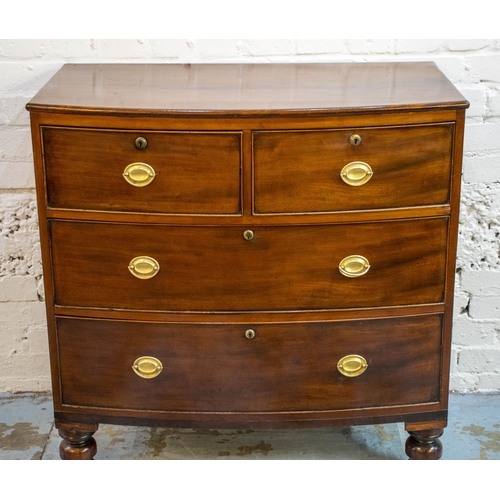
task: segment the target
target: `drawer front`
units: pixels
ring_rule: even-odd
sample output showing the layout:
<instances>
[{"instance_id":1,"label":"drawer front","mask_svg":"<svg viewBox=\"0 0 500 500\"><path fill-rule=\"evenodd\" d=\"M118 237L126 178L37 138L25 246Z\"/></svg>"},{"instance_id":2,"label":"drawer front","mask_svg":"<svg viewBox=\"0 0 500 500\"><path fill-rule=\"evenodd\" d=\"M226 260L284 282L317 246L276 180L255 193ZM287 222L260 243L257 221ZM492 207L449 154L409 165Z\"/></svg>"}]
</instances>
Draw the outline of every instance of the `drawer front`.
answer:
<instances>
[{"instance_id":1,"label":"drawer front","mask_svg":"<svg viewBox=\"0 0 500 500\"><path fill-rule=\"evenodd\" d=\"M163 324L57 318L58 345L63 403L69 405L145 410L262 412L348 409L435 402L439 397L441 316L434 315L419 317L347 322L284 324ZM358 376L348 377L340 373L337 367L339 360L350 355L362 356L367 364L366 370ZM134 373L133 365L143 366L137 360L146 356L155 358L161 363L162 371L150 370L155 378L144 378ZM252 340L245 337L246 329L254 329L255 336Z\"/></svg>"},{"instance_id":2,"label":"drawer front","mask_svg":"<svg viewBox=\"0 0 500 500\"><path fill-rule=\"evenodd\" d=\"M82 129L43 128L43 142L48 206L54 208L142 212L155 212L189 214L241 214L241 132L223 133L82 130ZM141 150L135 143L140 136L147 140L147 146Z\"/></svg>"},{"instance_id":3,"label":"drawer front","mask_svg":"<svg viewBox=\"0 0 500 500\"><path fill-rule=\"evenodd\" d=\"M390 208L439 204L448 204L449 194L453 124L432 125L315 131L275 132L254 132L253 137L254 159L254 209L256 213L298 213ZM360 137L352 140L359 145L351 145L350 138L355 135Z\"/></svg>"},{"instance_id":4,"label":"drawer front","mask_svg":"<svg viewBox=\"0 0 500 500\"><path fill-rule=\"evenodd\" d=\"M447 218L422 219L347 225L253 227L253 239L247 241L244 237L245 227L184 227L56 221L50 223L56 304L70 306L176 311L271 311L327 309L387 306L443 302L446 252ZM338 266L349 256L345 270L357 271L360 260L357 256L364 257L369 265L366 273L357 277L344 276Z\"/></svg>"}]
</instances>

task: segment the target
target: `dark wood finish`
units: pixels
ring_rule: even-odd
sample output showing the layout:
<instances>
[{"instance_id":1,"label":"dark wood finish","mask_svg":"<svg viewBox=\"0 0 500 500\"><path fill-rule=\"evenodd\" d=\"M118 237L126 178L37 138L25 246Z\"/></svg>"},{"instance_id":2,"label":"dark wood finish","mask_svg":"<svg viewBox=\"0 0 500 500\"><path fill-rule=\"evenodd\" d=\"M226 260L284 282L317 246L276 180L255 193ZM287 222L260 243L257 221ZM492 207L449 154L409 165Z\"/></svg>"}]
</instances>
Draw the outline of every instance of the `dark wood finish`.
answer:
<instances>
[{"instance_id":1,"label":"dark wood finish","mask_svg":"<svg viewBox=\"0 0 500 500\"><path fill-rule=\"evenodd\" d=\"M28 105L31 117L56 423L63 437L63 457L90 458L96 453L92 436L99 422L162 426L265 428L364 424L403 421L411 435L406 449L413 458L439 458L439 436L446 423L463 130L467 103L433 63L363 63L359 64L253 65L65 65ZM129 188L120 176L127 164L139 160L159 166L157 178L147 188ZM340 184L338 168L352 159L372 164L374 177L360 189ZM167 361L160 377L143 381L132 372L130 357L156 354ZM161 273L151 280L137 280L126 269L133 256L160 254ZM367 354L370 368L358 378L342 380L336 368L337 357L344 354ZM340 258L365 252L372 266L367 275L352 280L337 272ZM149 147L138 151L130 139L148 133ZM362 134L363 142L355 150L345 142L351 132ZM242 232L252 228L256 238L245 242ZM250 341L242 333L252 327L258 335Z\"/></svg>"},{"instance_id":2,"label":"dark wood finish","mask_svg":"<svg viewBox=\"0 0 500 500\"><path fill-rule=\"evenodd\" d=\"M446 251L447 218L429 218L416 220L353 225L260 227L254 231L254 240L246 241L243 237L244 227L176 227L93 224L55 221L51 224L51 235L55 285L56 305L176 311L278 311L330 309L434 303L443 301ZM135 277L127 270L131 259L143 255L153 257L160 265L160 272L153 279L143 280ZM344 277L338 269L339 263L348 255L364 255L372 265L367 274L357 278Z\"/></svg>"},{"instance_id":3,"label":"dark wood finish","mask_svg":"<svg viewBox=\"0 0 500 500\"><path fill-rule=\"evenodd\" d=\"M58 341L61 363L63 403L67 405L169 411L210 412L276 412L336 410L354 408L426 403L437 401L439 393L441 329L441 317L436 315L411 318L346 322L278 324L157 324L95 321L59 318L57 322ZM155 379L142 379L130 368L136 359L147 354L162 361L163 371ZM357 377L347 378L338 371L337 362L348 354L359 354L367 360L368 369ZM257 333L253 339L247 339L244 334L249 327Z\"/></svg>"},{"instance_id":4,"label":"dark wood finish","mask_svg":"<svg viewBox=\"0 0 500 500\"><path fill-rule=\"evenodd\" d=\"M230 114L234 116L286 114L291 115L304 115L330 113L361 113L392 110L463 109L468 105L460 94L432 62L379 62L375 63L295 64L218 64L214 65L136 64L66 64L27 105L28 110L99 114L190 116Z\"/></svg>"},{"instance_id":5,"label":"dark wood finish","mask_svg":"<svg viewBox=\"0 0 500 500\"><path fill-rule=\"evenodd\" d=\"M321 212L446 204L449 200L453 124L419 126L359 128L327 131L259 132L253 133L255 190L255 212L259 214L278 213ZM344 166L354 161L361 161L370 165L374 175L365 185L351 186L342 181L340 173ZM361 144L354 146L350 144L349 137L355 134L361 136Z\"/></svg>"},{"instance_id":6,"label":"dark wood finish","mask_svg":"<svg viewBox=\"0 0 500 500\"><path fill-rule=\"evenodd\" d=\"M97 430L98 425L88 424L74 424L56 423L60 437L62 438L59 449L61 459L66 460L92 460L97 452L97 445L93 435Z\"/></svg>"},{"instance_id":7,"label":"dark wood finish","mask_svg":"<svg viewBox=\"0 0 500 500\"><path fill-rule=\"evenodd\" d=\"M407 439L405 446L405 451L410 460L439 460L442 455L442 444L439 438L443 433L443 428L435 428L416 431L409 431L410 436Z\"/></svg>"},{"instance_id":8,"label":"dark wood finish","mask_svg":"<svg viewBox=\"0 0 500 500\"><path fill-rule=\"evenodd\" d=\"M241 210L241 133L220 133L173 132L163 133L147 130L115 130L111 131L48 127L42 129L48 203L48 207L92 210L161 212L187 214L239 214ZM122 175L126 166L136 162L146 163L154 168L156 175L152 183L143 187L133 186L126 182ZM146 149L138 149L134 142L137 137L145 137L148 143Z\"/></svg>"}]
</instances>

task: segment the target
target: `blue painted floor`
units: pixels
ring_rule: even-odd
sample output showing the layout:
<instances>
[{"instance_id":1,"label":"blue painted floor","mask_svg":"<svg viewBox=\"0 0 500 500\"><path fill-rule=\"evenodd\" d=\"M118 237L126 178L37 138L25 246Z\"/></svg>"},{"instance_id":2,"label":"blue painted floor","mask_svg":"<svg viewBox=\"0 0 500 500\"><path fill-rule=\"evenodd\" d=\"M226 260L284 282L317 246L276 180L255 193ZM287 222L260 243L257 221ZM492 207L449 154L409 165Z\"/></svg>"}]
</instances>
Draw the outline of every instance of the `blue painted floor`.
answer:
<instances>
[{"instance_id":1,"label":"blue painted floor","mask_svg":"<svg viewBox=\"0 0 500 500\"><path fill-rule=\"evenodd\" d=\"M404 445L407 435L402 424L379 425L320 429L260 431L210 430L154 428L101 425L95 436L98 446L97 460L307 460L406 460ZM0 460L59 460L58 449L60 439L53 425L52 402L49 394L0 394ZM443 448L443 460L500 460L500 395L469 395L451 395L449 422L442 438Z\"/></svg>"}]
</instances>

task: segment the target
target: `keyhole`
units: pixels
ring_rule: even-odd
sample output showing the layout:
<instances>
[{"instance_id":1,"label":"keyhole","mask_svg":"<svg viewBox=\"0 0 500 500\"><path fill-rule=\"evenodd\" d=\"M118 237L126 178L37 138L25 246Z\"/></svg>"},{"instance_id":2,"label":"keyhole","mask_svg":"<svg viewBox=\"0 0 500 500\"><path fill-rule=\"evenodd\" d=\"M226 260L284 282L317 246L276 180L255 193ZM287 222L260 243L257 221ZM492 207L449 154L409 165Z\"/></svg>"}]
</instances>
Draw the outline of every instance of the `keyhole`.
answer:
<instances>
[{"instance_id":1,"label":"keyhole","mask_svg":"<svg viewBox=\"0 0 500 500\"><path fill-rule=\"evenodd\" d=\"M352 134L349 140L351 145L356 146L357 146L361 143L362 139L361 138L358 134L354 134L353 136Z\"/></svg>"}]
</instances>

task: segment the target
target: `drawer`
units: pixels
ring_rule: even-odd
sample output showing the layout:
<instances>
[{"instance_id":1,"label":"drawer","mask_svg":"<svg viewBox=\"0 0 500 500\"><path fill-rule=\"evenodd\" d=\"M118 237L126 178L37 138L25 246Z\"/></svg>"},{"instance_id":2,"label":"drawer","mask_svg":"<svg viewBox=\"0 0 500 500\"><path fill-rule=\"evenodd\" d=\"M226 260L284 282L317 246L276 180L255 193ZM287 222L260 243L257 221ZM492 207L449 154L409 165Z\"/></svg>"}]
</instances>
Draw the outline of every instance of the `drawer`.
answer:
<instances>
[{"instance_id":1,"label":"drawer","mask_svg":"<svg viewBox=\"0 0 500 500\"><path fill-rule=\"evenodd\" d=\"M436 125L431 125L312 131L274 131L253 133L254 175L254 211L259 214L274 213L297 213L376 209L442 204L449 204L449 190L451 166L451 157L454 129L452 124L445 123ZM352 145L349 138L354 135L359 135L358 145Z\"/></svg>"},{"instance_id":2,"label":"drawer","mask_svg":"<svg viewBox=\"0 0 500 500\"><path fill-rule=\"evenodd\" d=\"M443 302L447 231L447 217L385 222L312 226L190 227L58 221L50 221L50 232L56 305L146 310L183 311L274 311L307 310L387 306ZM338 265L348 263L343 271L362 272L362 276L352 277L343 274ZM253 238L247 241L244 237L245 230L253 230ZM369 268L364 268L359 256L365 258Z\"/></svg>"},{"instance_id":3,"label":"drawer","mask_svg":"<svg viewBox=\"0 0 500 500\"><path fill-rule=\"evenodd\" d=\"M163 324L57 318L58 347L63 405L73 405L142 410L268 412L349 409L433 402L439 399L441 356L441 315L346 322L236 325L232 324ZM352 378L341 374L337 366L341 359L353 355L363 357L368 366L360 375L362 362L350 361ZM161 371L137 359L151 356L161 363ZM153 378L144 378L133 371L133 365L138 365L141 375L158 375ZM248 328L256 333L251 341L244 336Z\"/></svg>"},{"instance_id":4,"label":"drawer","mask_svg":"<svg viewBox=\"0 0 500 500\"><path fill-rule=\"evenodd\" d=\"M241 210L241 133L173 132L79 129L43 127L44 162L48 206L54 208L140 212L156 212L190 214L239 214ZM147 146L141 150L135 143L139 136L147 140Z\"/></svg>"}]
</instances>

